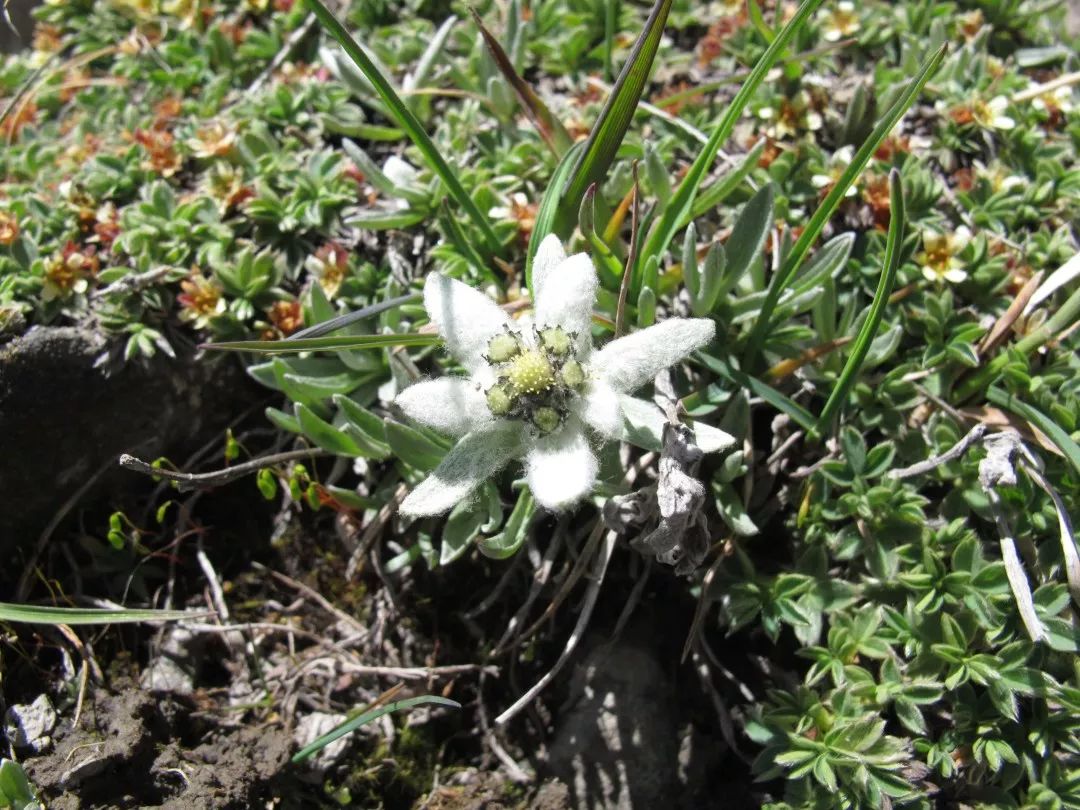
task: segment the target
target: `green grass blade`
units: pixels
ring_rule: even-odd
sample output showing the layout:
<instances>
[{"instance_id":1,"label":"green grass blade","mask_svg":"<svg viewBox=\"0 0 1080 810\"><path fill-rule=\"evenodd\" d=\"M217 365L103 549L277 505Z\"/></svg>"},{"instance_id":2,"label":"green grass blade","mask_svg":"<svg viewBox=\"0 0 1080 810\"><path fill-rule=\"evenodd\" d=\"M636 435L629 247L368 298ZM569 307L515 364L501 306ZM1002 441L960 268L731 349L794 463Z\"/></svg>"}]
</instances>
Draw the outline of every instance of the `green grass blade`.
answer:
<instances>
[{"instance_id":1,"label":"green grass blade","mask_svg":"<svg viewBox=\"0 0 1080 810\"><path fill-rule=\"evenodd\" d=\"M754 0L747 0L748 14L753 25L768 43L772 43L776 37L775 33L765 20L759 4Z\"/></svg>"},{"instance_id":2,"label":"green grass blade","mask_svg":"<svg viewBox=\"0 0 1080 810\"><path fill-rule=\"evenodd\" d=\"M744 388L785 414L806 431L810 432L815 429L815 419L811 413L769 385L733 367L729 364L715 357L700 352L693 356L712 372L734 385Z\"/></svg>"},{"instance_id":3,"label":"green grass blade","mask_svg":"<svg viewBox=\"0 0 1080 810\"><path fill-rule=\"evenodd\" d=\"M1061 333L1071 328L1080 317L1080 289L1077 289L1044 323L1016 343L1012 348L1027 356L1038 349ZM1010 361L1008 351L1002 351L983 367L962 381L956 389L956 401L963 402L984 387L996 381Z\"/></svg>"},{"instance_id":4,"label":"green grass blade","mask_svg":"<svg viewBox=\"0 0 1080 810\"><path fill-rule=\"evenodd\" d=\"M590 245L593 251L593 258L602 280L609 284L617 284L623 272L623 265L614 254L609 246L595 230L595 205L596 187L594 183L587 191L582 201L579 217L579 229Z\"/></svg>"},{"instance_id":5,"label":"green grass blade","mask_svg":"<svg viewBox=\"0 0 1080 810\"><path fill-rule=\"evenodd\" d=\"M942 46L923 65L919 73L908 85L904 92L882 118L813 215L771 282L758 319L748 339L745 360L757 359L764 337L771 326L772 314L781 295L796 273L816 240L855 181L880 145L907 111L944 59L947 46Z\"/></svg>"},{"instance_id":6,"label":"green grass blade","mask_svg":"<svg viewBox=\"0 0 1080 810\"><path fill-rule=\"evenodd\" d=\"M620 8L621 0L606 0L605 5L604 69L604 75L609 80L614 76L613 59L614 43Z\"/></svg>"},{"instance_id":7,"label":"green grass blade","mask_svg":"<svg viewBox=\"0 0 1080 810\"><path fill-rule=\"evenodd\" d=\"M711 134L708 142L698 155L661 216L652 229L639 259L640 264L654 255L659 260L665 254L681 226L690 216L698 190L715 159L719 149L730 136L744 109L770 69L796 33L824 0L804 0L794 16L773 41L757 63Z\"/></svg>"},{"instance_id":8,"label":"green grass blade","mask_svg":"<svg viewBox=\"0 0 1080 810\"><path fill-rule=\"evenodd\" d=\"M165 621L188 620L203 618L214 614L204 611L199 612L174 610L128 609L123 608L109 609L69 608L0 603L0 621L35 624L97 625Z\"/></svg>"},{"instance_id":9,"label":"green grass blade","mask_svg":"<svg viewBox=\"0 0 1080 810\"><path fill-rule=\"evenodd\" d=\"M353 312L343 314L299 331L284 339L288 341L320 337L365 319L406 304L420 301L422 296L418 293L411 293L382 301Z\"/></svg>"},{"instance_id":10,"label":"green grass blade","mask_svg":"<svg viewBox=\"0 0 1080 810\"><path fill-rule=\"evenodd\" d=\"M556 232L565 238L575 223L581 201L588 187L595 182L602 182L620 146L631 123L652 68L653 62L664 31L672 0L656 0L649 17L610 94L563 189L556 221Z\"/></svg>"},{"instance_id":11,"label":"green grass blade","mask_svg":"<svg viewBox=\"0 0 1080 810\"><path fill-rule=\"evenodd\" d=\"M1041 431L1060 449L1079 475L1080 473L1080 446L1051 418L1032 406L1014 397L1004 390L996 387L990 387L987 392L987 398L991 403L1010 411L1025 419Z\"/></svg>"},{"instance_id":12,"label":"green grass blade","mask_svg":"<svg viewBox=\"0 0 1080 810\"><path fill-rule=\"evenodd\" d=\"M430 167L441 179L448 191L479 229L484 238L487 252L498 256L502 251L499 241L490 223L474 202L412 111L400 97L389 82L343 25L321 0L305 0L320 22L372 84L400 126L420 151Z\"/></svg>"},{"instance_id":13,"label":"green grass blade","mask_svg":"<svg viewBox=\"0 0 1080 810\"><path fill-rule=\"evenodd\" d=\"M331 743L370 722L392 712L407 709L426 704L435 704L458 708L462 707L458 702L439 696L426 695L393 702L373 709L348 720L306 746L293 756L291 761L295 764L304 761Z\"/></svg>"},{"instance_id":14,"label":"green grass blade","mask_svg":"<svg viewBox=\"0 0 1080 810\"><path fill-rule=\"evenodd\" d=\"M540 204L528 247L526 259L526 284L532 291L531 278L533 260L540 244L547 236L556 231L556 219L559 213L561 198L561 190L576 165L577 159L584 148L584 141L576 144L566 153L557 167Z\"/></svg>"},{"instance_id":15,"label":"green grass blade","mask_svg":"<svg viewBox=\"0 0 1080 810\"><path fill-rule=\"evenodd\" d=\"M897 170L893 169L890 174L890 221L885 252L884 267L868 314L856 338L846 363L817 421L817 429L820 434L846 400L858 372L863 363L880 326L889 298L892 293L900 262L905 224L905 205L901 181Z\"/></svg>"},{"instance_id":16,"label":"green grass blade","mask_svg":"<svg viewBox=\"0 0 1080 810\"><path fill-rule=\"evenodd\" d=\"M574 142L561 122L551 111L529 84L519 75L510 58L496 38L488 31L475 9L470 6L469 10L494 62L516 95L523 110L532 122L543 139L560 159Z\"/></svg>"},{"instance_id":17,"label":"green grass blade","mask_svg":"<svg viewBox=\"0 0 1080 810\"><path fill-rule=\"evenodd\" d=\"M416 333L352 336L330 336L306 338L295 340L250 340L204 344L200 348L224 351L249 351L265 353L286 353L290 352L380 349L399 346L412 347L434 345L441 340L436 334Z\"/></svg>"},{"instance_id":18,"label":"green grass blade","mask_svg":"<svg viewBox=\"0 0 1080 810\"><path fill-rule=\"evenodd\" d=\"M704 189L696 199L689 214L678 224L677 230L683 229L693 220L718 207L745 179L753 168L756 167L767 142L763 137L754 145L737 166L719 179L715 183Z\"/></svg>"}]
</instances>

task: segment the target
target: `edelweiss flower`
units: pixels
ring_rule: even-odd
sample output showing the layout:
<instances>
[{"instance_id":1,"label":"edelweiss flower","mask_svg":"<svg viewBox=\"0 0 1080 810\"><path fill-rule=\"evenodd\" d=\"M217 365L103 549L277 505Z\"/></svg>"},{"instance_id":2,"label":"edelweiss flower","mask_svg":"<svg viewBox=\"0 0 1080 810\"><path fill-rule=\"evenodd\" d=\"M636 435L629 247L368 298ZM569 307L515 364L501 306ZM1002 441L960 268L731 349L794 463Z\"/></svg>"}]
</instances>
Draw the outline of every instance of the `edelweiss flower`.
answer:
<instances>
[{"instance_id":1,"label":"edelweiss flower","mask_svg":"<svg viewBox=\"0 0 1080 810\"><path fill-rule=\"evenodd\" d=\"M513 322L490 298L462 283L435 273L428 277L424 292L424 305L450 352L470 374L468 379L448 377L413 384L394 400L407 416L438 431L461 438L434 472L405 498L400 511L411 516L435 515L450 510L490 476L515 459L524 457L528 484L537 502L552 511L566 508L590 493L599 465L590 443L590 433L601 439L621 439L627 423L664 422L658 407L628 395L663 370L709 342L716 328L712 320L673 318L616 340L594 353L590 332L593 305L598 285L596 273L586 253L567 258L557 237L549 236L541 244L534 262L535 313L532 322ZM697 442L706 452L729 448L735 441L721 431L697 424Z\"/></svg>"},{"instance_id":2,"label":"edelweiss flower","mask_svg":"<svg viewBox=\"0 0 1080 810\"><path fill-rule=\"evenodd\" d=\"M952 283L960 283L968 279L959 256L971 239L971 234L967 226L960 226L953 234L942 234L931 232L923 232L923 250L914 256L915 261L921 265L923 275L928 281L935 282L948 281Z\"/></svg>"}]
</instances>

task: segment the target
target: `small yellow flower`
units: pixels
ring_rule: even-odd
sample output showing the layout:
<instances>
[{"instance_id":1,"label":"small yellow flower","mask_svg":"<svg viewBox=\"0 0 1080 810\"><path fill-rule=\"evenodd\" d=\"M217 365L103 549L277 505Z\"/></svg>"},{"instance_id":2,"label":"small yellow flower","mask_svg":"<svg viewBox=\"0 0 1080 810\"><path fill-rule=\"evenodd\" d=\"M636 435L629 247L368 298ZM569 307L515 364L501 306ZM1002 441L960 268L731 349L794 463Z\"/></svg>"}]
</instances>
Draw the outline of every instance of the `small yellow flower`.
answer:
<instances>
[{"instance_id":1,"label":"small yellow flower","mask_svg":"<svg viewBox=\"0 0 1080 810\"><path fill-rule=\"evenodd\" d=\"M946 281L953 283L961 283L967 279L967 273L959 256L970 241L972 235L966 226L962 226L950 234L923 232L923 250L914 256L914 260L921 265L922 274L928 281L939 283Z\"/></svg>"},{"instance_id":2,"label":"small yellow flower","mask_svg":"<svg viewBox=\"0 0 1080 810\"><path fill-rule=\"evenodd\" d=\"M235 130L219 121L213 121L197 129L195 135L187 140L187 146L195 157L202 158L209 158L226 156L232 149L236 140L237 134Z\"/></svg>"},{"instance_id":3,"label":"small yellow flower","mask_svg":"<svg viewBox=\"0 0 1080 810\"><path fill-rule=\"evenodd\" d=\"M96 255L96 250L93 246L82 248L69 240L60 254L48 260L45 265L44 282L42 293L43 300L47 301L85 293L89 286L89 281L99 270L99 261Z\"/></svg>"},{"instance_id":4,"label":"small yellow flower","mask_svg":"<svg viewBox=\"0 0 1080 810\"><path fill-rule=\"evenodd\" d=\"M978 100L973 103L971 109L973 118L976 124L986 129L1012 130L1016 124L1014 119L1005 114L1009 101L1003 96L997 96L988 101Z\"/></svg>"},{"instance_id":5,"label":"small yellow flower","mask_svg":"<svg viewBox=\"0 0 1080 810\"><path fill-rule=\"evenodd\" d=\"M1032 100L1032 106L1044 114L1046 118L1045 127L1058 129L1065 121L1067 114L1073 111L1075 107L1073 100L1073 88L1069 86L1063 86L1041 94Z\"/></svg>"},{"instance_id":6,"label":"small yellow flower","mask_svg":"<svg viewBox=\"0 0 1080 810\"><path fill-rule=\"evenodd\" d=\"M334 241L329 241L317 249L314 255L308 257L305 261L305 267L310 274L314 275L327 297L332 298L337 294L346 276L348 269L348 254L345 248Z\"/></svg>"},{"instance_id":7,"label":"small yellow flower","mask_svg":"<svg viewBox=\"0 0 1080 810\"><path fill-rule=\"evenodd\" d=\"M780 139L796 137L800 132L814 132L821 129L823 122L822 115L812 108L810 94L803 90L797 93L790 99L783 99L778 108L765 107L758 111L758 117L770 122L765 133L771 138Z\"/></svg>"},{"instance_id":8,"label":"small yellow flower","mask_svg":"<svg viewBox=\"0 0 1080 810\"><path fill-rule=\"evenodd\" d=\"M848 167L852 159L854 151L853 146L844 146L835 152L825 172L813 175L811 181L813 185L824 193L828 193L834 187ZM853 183L846 191L845 197L853 197L857 192L857 183Z\"/></svg>"},{"instance_id":9,"label":"small yellow flower","mask_svg":"<svg viewBox=\"0 0 1080 810\"><path fill-rule=\"evenodd\" d=\"M19 234L19 228L17 219L10 213L6 211L0 211L0 245L9 246L16 240Z\"/></svg>"},{"instance_id":10,"label":"small yellow flower","mask_svg":"<svg viewBox=\"0 0 1080 810\"><path fill-rule=\"evenodd\" d=\"M822 26L822 34L825 41L834 42L853 36L860 30L860 20L853 3L846 1L838 3L836 8L826 14Z\"/></svg>"},{"instance_id":11,"label":"small yellow flower","mask_svg":"<svg viewBox=\"0 0 1080 810\"><path fill-rule=\"evenodd\" d=\"M516 192L509 197L509 205L490 208L489 215L497 219L513 220L517 223L521 240L527 242L535 226L538 209L538 205L529 201L526 195L521 192Z\"/></svg>"},{"instance_id":12,"label":"small yellow flower","mask_svg":"<svg viewBox=\"0 0 1080 810\"><path fill-rule=\"evenodd\" d=\"M198 329L206 328L212 319L226 310L226 303L223 297L221 287L206 277L197 268L192 271L187 279L179 283L183 292L176 298L181 306L179 316L181 320L191 323Z\"/></svg>"},{"instance_id":13,"label":"small yellow flower","mask_svg":"<svg viewBox=\"0 0 1080 810\"><path fill-rule=\"evenodd\" d=\"M267 312L268 317L270 321L282 335L289 336L303 327L303 314L300 300L285 301L276 301Z\"/></svg>"}]
</instances>

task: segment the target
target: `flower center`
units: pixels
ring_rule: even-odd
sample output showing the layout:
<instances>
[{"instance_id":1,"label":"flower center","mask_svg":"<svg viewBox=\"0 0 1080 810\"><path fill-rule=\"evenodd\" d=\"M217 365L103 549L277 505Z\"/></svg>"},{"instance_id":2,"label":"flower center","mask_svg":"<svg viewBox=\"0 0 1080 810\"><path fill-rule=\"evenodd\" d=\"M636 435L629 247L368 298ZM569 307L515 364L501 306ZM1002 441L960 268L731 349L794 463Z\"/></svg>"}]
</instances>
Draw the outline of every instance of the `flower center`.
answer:
<instances>
[{"instance_id":1,"label":"flower center","mask_svg":"<svg viewBox=\"0 0 1080 810\"><path fill-rule=\"evenodd\" d=\"M550 388L555 383L555 376L551 363L546 355L540 351L532 350L521 353L508 364L507 379L515 392L526 395L536 395Z\"/></svg>"},{"instance_id":2,"label":"flower center","mask_svg":"<svg viewBox=\"0 0 1080 810\"><path fill-rule=\"evenodd\" d=\"M560 327L548 327L536 332L534 346L526 345L519 335L508 331L496 335L489 340L486 358L496 373L497 382L484 392L489 409L494 416L526 421L542 434L549 434L561 428L569 411L568 405L585 383L585 371L574 355L574 339Z\"/></svg>"}]
</instances>

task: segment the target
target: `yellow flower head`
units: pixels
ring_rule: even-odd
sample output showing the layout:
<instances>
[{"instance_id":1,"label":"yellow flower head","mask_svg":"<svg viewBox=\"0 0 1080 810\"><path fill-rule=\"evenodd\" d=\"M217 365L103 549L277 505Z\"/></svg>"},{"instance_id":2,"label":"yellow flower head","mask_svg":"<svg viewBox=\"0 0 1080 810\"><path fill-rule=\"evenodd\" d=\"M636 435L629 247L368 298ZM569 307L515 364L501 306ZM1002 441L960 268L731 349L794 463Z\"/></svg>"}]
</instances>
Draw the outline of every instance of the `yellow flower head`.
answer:
<instances>
[{"instance_id":1,"label":"yellow flower head","mask_svg":"<svg viewBox=\"0 0 1080 810\"><path fill-rule=\"evenodd\" d=\"M970 241L972 235L966 226L962 226L949 235L932 232L923 232L923 250L913 257L921 267L923 275L927 280L936 283L947 281L951 283L959 283L967 280L967 273L959 256Z\"/></svg>"}]
</instances>

